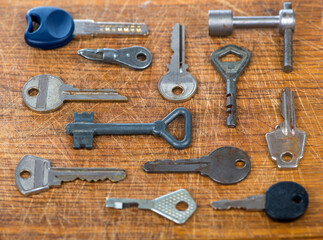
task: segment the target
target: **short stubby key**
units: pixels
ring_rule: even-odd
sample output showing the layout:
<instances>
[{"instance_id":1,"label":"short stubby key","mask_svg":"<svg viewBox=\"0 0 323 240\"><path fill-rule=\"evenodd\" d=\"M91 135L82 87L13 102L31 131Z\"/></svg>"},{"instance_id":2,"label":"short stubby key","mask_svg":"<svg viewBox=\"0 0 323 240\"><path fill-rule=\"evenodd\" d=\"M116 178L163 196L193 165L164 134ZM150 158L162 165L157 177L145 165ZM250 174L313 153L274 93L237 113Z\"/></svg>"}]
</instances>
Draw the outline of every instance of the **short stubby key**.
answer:
<instances>
[{"instance_id":1,"label":"short stubby key","mask_svg":"<svg viewBox=\"0 0 323 240\"><path fill-rule=\"evenodd\" d=\"M179 190L175 191L160 197L153 200L132 199L114 198L106 198L106 207L111 208L120 209L132 207L136 206L140 209L149 209L178 224L182 224L186 222L189 217L195 212L196 208L196 203L190 195L188 191L184 189ZM186 203L187 207L185 210L179 210L177 206L182 202Z\"/></svg>"},{"instance_id":2,"label":"short stubby key","mask_svg":"<svg viewBox=\"0 0 323 240\"><path fill-rule=\"evenodd\" d=\"M76 149L83 148L92 149L93 145L93 135L145 135L150 134L164 138L170 145L177 149L182 149L186 148L190 145L192 136L192 116L189 110L185 108L176 108L163 119L151 123L93 123L94 113L92 112L88 114L84 112L80 114L76 113L74 115L74 122L66 125L66 133L72 135L73 135L73 148ZM184 116L184 137L182 140L178 140L168 132L166 128L172 121L179 116Z\"/></svg>"},{"instance_id":3,"label":"short stubby key","mask_svg":"<svg viewBox=\"0 0 323 240\"><path fill-rule=\"evenodd\" d=\"M303 215L307 208L309 200L308 195L305 189L300 185L294 182L285 181L287 182L279 182L273 185L267 190L265 195L259 195L249 196L243 199L239 200L221 200L212 202L211 205L213 208L223 210L234 208L238 208L245 209L251 211L255 211L264 210L269 217L275 221L282 222L289 222L295 220Z\"/></svg>"},{"instance_id":4,"label":"short stubby key","mask_svg":"<svg viewBox=\"0 0 323 240\"><path fill-rule=\"evenodd\" d=\"M281 105L280 110L284 120L281 124L276 126L275 130L266 134L266 138L269 150L272 160L277 163L278 168L285 169L297 168L299 164L300 159L302 159L304 153L306 137L306 132L303 131L296 128L295 112L294 97L294 92L287 88L286 87L281 96Z\"/></svg>"},{"instance_id":5,"label":"short stubby key","mask_svg":"<svg viewBox=\"0 0 323 240\"><path fill-rule=\"evenodd\" d=\"M125 48L119 49L111 49L107 48L99 49L81 49L77 51L79 55L89 60L98 61L106 63L116 64L130 68L134 70L144 70L150 66L152 60L152 56L149 50L143 47L137 46Z\"/></svg>"},{"instance_id":6,"label":"short stubby key","mask_svg":"<svg viewBox=\"0 0 323 240\"><path fill-rule=\"evenodd\" d=\"M217 149L212 152L207 156L203 156L199 158L193 159L183 159L174 161L168 160L158 160L151 162L146 162L143 166L144 171L151 173L179 173L198 172L205 176L207 176L217 183L224 184L232 184L237 183L241 181L249 174L251 167L251 163L248 156L245 152L238 148L234 147L222 147Z\"/></svg>"},{"instance_id":7,"label":"short stubby key","mask_svg":"<svg viewBox=\"0 0 323 240\"><path fill-rule=\"evenodd\" d=\"M177 23L173 28L171 40L171 47L174 52L172 56L171 63L167 67L169 71L159 80L158 87L159 91L164 98L170 101L177 102L183 102L189 100L194 95L197 88L197 82L193 76L189 73L187 71L188 66L185 62L185 27Z\"/></svg>"},{"instance_id":8,"label":"short stubby key","mask_svg":"<svg viewBox=\"0 0 323 240\"><path fill-rule=\"evenodd\" d=\"M123 180L126 176L125 170L117 168L55 168L51 167L50 161L42 158L30 155L25 155L20 161L16 167L15 176L16 183L20 192L24 195L34 194L43 191L47 190L51 187L60 186L64 182L68 182L77 179L85 180L89 182L103 180L108 179L113 182L117 182Z\"/></svg>"},{"instance_id":9,"label":"short stubby key","mask_svg":"<svg viewBox=\"0 0 323 240\"><path fill-rule=\"evenodd\" d=\"M233 45L227 45L215 51L211 55L211 62L215 68L226 82L226 94L227 100L226 105L229 115L226 122L227 126L232 128L236 127L236 82L239 77L242 73L249 62L250 58L250 53L246 49ZM231 62L225 62L221 61L221 58L229 54L233 54L241 58L239 61Z\"/></svg>"},{"instance_id":10,"label":"short stubby key","mask_svg":"<svg viewBox=\"0 0 323 240\"><path fill-rule=\"evenodd\" d=\"M88 89L81 90L70 85L65 84L61 79L55 76L45 74L47 75L39 75L34 77L27 81L23 88L22 93L25 104L31 109L38 112L43 113L54 111L61 107L65 101L115 101L122 102L127 101L127 98L118 94L115 90L111 89L94 90Z\"/></svg>"}]
</instances>

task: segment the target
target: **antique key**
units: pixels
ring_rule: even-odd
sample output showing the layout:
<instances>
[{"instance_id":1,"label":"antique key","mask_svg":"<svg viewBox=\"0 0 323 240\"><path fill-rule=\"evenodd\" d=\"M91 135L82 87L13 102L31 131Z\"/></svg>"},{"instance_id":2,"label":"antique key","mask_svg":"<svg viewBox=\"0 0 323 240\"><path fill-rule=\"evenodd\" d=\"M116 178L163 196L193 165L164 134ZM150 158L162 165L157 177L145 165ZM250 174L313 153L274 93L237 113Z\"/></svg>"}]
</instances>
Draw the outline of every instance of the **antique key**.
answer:
<instances>
[{"instance_id":1,"label":"antique key","mask_svg":"<svg viewBox=\"0 0 323 240\"><path fill-rule=\"evenodd\" d=\"M178 224L182 224L186 222L189 217L195 212L196 208L196 203L190 195L188 191L184 189L181 189L157 198L153 200L134 199L112 198L106 198L106 207L111 208L120 209L132 207L137 207L140 209L149 209ZM182 202L186 203L187 209L179 210L178 206Z\"/></svg>"},{"instance_id":2,"label":"antique key","mask_svg":"<svg viewBox=\"0 0 323 240\"><path fill-rule=\"evenodd\" d=\"M245 152L238 148L234 147L222 147L217 149L212 152L207 156L203 156L199 158L193 159L183 159L174 161L168 160L158 160L151 162L146 162L143 166L144 171L151 173L179 173L198 172L205 176L207 176L217 183L224 184L232 184L237 183L243 180L248 174L251 168L251 163L248 156Z\"/></svg>"},{"instance_id":3,"label":"antique key","mask_svg":"<svg viewBox=\"0 0 323 240\"><path fill-rule=\"evenodd\" d=\"M227 45L215 51L211 54L211 61L216 70L219 72L222 77L226 82L226 93L227 101L226 103L227 111L229 114L226 123L228 127L232 128L236 127L236 82L238 78L242 73L249 62L250 58L250 53L246 49L233 45ZM241 58L241 60L233 62L225 62L221 61L221 58L231 53Z\"/></svg>"},{"instance_id":4,"label":"antique key","mask_svg":"<svg viewBox=\"0 0 323 240\"><path fill-rule=\"evenodd\" d=\"M86 89L82 90L75 88L71 85L67 85L59 78L55 76L51 75L39 75L34 77L27 81L23 88L22 93L25 104L31 109L38 112L44 113L54 111L63 105L64 101L127 101L127 98L118 94L115 90L111 89L93 90Z\"/></svg>"},{"instance_id":5,"label":"antique key","mask_svg":"<svg viewBox=\"0 0 323 240\"><path fill-rule=\"evenodd\" d=\"M303 215L308 205L308 195L305 189L300 185L294 182L279 182L273 185L267 190L265 195L259 195L249 196L244 199L240 200L221 200L212 202L211 206L216 209L224 210L232 208L240 208L252 211L264 210L268 216L272 219L276 221L283 222L289 222L295 220Z\"/></svg>"},{"instance_id":6,"label":"antique key","mask_svg":"<svg viewBox=\"0 0 323 240\"><path fill-rule=\"evenodd\" d=\"M197 88L197 82L193 76L189 73L187 71L188 66L185 62L185 27L177 23L173 28L171 40L171 47L174 52L172 56L171 63L167 65L169 71L159 80L158 87L159 91L164 98L170 101L177 102L183 102L189 100L194 95Z\"/></svg>"},{"instance_id":7,"label":"antique key","mask_svg":"<svg viewBox=\"0 0 323 240\"><path fill-rule=\"evenodd\" d=\"M47 190L51 187L60 186L64 182L68 182L77 179L85 180L89 182L92 181L96 181L108 179L113 182L117 182L122 180L126 177L126 173L123 169L115 168L52 168L49 160L30 155L25 155L20 161L16 167L15 176L16 183L20 192L24 195L32 194L37 193L41 191Z\"/></svg>"}]
</instances>

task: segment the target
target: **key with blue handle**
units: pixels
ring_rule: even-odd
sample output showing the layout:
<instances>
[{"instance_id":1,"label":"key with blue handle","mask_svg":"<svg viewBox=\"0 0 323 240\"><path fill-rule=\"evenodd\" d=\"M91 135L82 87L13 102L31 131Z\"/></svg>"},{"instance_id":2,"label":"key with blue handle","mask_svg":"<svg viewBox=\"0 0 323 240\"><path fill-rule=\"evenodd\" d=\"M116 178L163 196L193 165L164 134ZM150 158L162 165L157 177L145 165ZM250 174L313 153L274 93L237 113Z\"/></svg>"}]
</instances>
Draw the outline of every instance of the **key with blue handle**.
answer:
<instances>
[{"instance_id":1,"label":"key with blue handle","mask_svg":"<svg viewBox=\"0 0 323 240\"><path fill-rule=\"evenodd\" d=\"M27 28L25 32L25 41L32 47L43 49L53 49L61 47L70 42L75 35L92 35L102 34L125 35L148 35L148 27L143 23L128 23L106 22L95 22L92 20L81 20L77 19L73 20L72 16L69 13L62 9L54 7L46 7L37 7L29 10L26 15L27 21Z\"/></svg>"}]
</instances>

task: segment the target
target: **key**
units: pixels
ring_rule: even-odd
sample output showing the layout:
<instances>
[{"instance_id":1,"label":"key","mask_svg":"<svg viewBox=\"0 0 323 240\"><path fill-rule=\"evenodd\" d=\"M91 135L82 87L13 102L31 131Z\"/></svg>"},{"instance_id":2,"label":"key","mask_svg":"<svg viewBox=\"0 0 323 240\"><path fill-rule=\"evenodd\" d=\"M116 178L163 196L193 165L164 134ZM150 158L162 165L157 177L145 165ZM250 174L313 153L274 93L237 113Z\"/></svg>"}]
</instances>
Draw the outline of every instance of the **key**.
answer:
<instances>
[{"instance_id":1,"label":"key","mask_svg":"<svg viewBox=\"0 0 323 240\"><path fill-rule=\"evenodd\" d=\"M294 97L294 92L290 90L286 87L281 96L281 114L284 120L281 124L276 126L275 130L266 134L266 138L269 150L272 160L277 163L278 168L285 169L297 168L299 164L300 159L302 159L304 153L306 137L306 133L303 131L296 128L295 112Z\"/></svg>"},{"instance_id":2,"label":"key","mask_svg":"<svg viewBox=\"0 0 323 240\"><path fill-rule=\"evenodd\" d=\"M63 182L67 182L72 181L76 179L85 180L89 182L103 180L108 179L113 182L117 182L122 180L126 177L126 173L123 169L115 168L55 168L51 167L50 161L42 158L30 155L26 155L22 157L16 168L15 175L16 184L20 192L24 195L34 194L43 191L47 190L51 187L56 187L60 186Z\"/></svg>"},{"instance_id":3,"label":"key","mask_svg":"<svg viewBox=\"0 0 323 240\"><path fill-rule=\"evenodd\" d=\"M93 135L134 135L143 134L145 135L150 134L164 138L170 145L177 149L182 149L186 148L190 145L192 136L192 114L185 108L176 108L163 119L156 121L153 123L119 123L115 124L111 123L93 123L94 113L92 112L89 114L85 113L79 114L75 112L74 117L74 123L66 124L66 133L72 135L73 135L73 148L76 149L82 148L93 149ZM169 133L166 129L168 124L170 123L179 116L183 116L185 120L184 127L184 132L185 136L182 140L178 140Z\"/></svg>"},{"instance_id":4,"label":"key","mask_svg":"<svg viewBox=\"0 0 323 240\"><path fill-rule=\"evenodd\" d=\"M196 208L196 204L195 202L187 190L181 189L176 191L172 192L160 197L153 200L132 199L114 198L106 198L106 207L111 208L120 209L132 207L137 207L140 209L147 209L151 210L172 221L178 224L182 224L186 222L189 217L195 212ZM183 203L188 207L184 210L178 209L178 204L180 204Z\"/></svg>"},{"instance_id":5,"label":"key","mask_svg":"<svg viewBox=\"0 0 323 240\"><path fill-rule=\"evenodd\" d=\"M267 190L265 195L261 195L249 196L241 200L225 200L215 201L210 204L215 209L225 210L232 208L238 208L245 209L251 211L255 211L264 210L267 215L268 216L275 221L282 222L289 222L295 220L303 215L308 205L308 195L305 189L300 185L294 182L290 182L279 182L273 185Z\"/></svg>"},{"instance_id":6,"label":"key","mask_svg":"<svg viewBox=\"0 0 323 240\"><path fill-rule=\"evenodd\" d=\"M102 48L104 49L82 49L77 51L78 54L83 57L90 60L99 61L107 63L112 63L124 66L136 70L143 70L150 66L152 59L151 53L146 48L138 46L126 48L114 50L114 49Z\"/></svg>"},{"instance_id":7,"label":"key","mask_svg":"<svg viewBox=\"0 0 323 240\"><path fill-rule=\"evenodd\" d=\"M207 156L203 156L199 158L191 159L182 159L174 161L168 160L158 160L151 162L146 162L143 166L144 171L151 173L180 173L199 172L202 176L207 176L217 183L224 184L232 184L237 183L241 181L249 174L251 167L251 163L248 156L245 152L238 148L234 147L222 147L217 149L212 152Z\"/></svg>"},{"instance_id":8,"label":"key","mask_svg":"<svg viewBox=\"0 0 323 240\"><path fill-rule=\"evenodd\" d=\"M211 54L211 60L212 64L226 82L226 93L227 101L226 103L227 111L229 114L226 123L228 127L232 128L236 127L236 82L239 77L242 73L249 62L250 58L250 53L246 49L233 45L227 45L215 51ZM241 60L233 62L222 62L221 58L229 54L233 54L241 58Z\"/></svg>"},{"instance_id":9,"label":"key","mask_svg":"<svg viewBox=\"0 0 323 240\"><path fill-rule=\"evenodd\" d=\"M170 101L175 102L183 102L188 100L193 97L197 88L197 82L193 76L189 73L187 71L188 66L185 62L185 27L177 23L173 28L171 40L171 47L174 53L172 56L171 63L167 65L169 71L159 80L158 87L159 91L164 98Z\"/></svg>"},{"instance_id":10,"label":"key","mask_svg":"<svg viewBox=\"0 0 323 240\"><path fill-rule=\"evenodd\" d=\"M91 36L99 34L128 35L148 35L148 27L143 23L129 23L107 22L95 22L92 20L79 20L81 19L73 20L72 16L62 9L51 7L43 7L31 8L26 14L27 24L27 28L25 32L25 41L32 47L43 49L52 49L61 47L70 42L75 35L91 35Z\"/></svg>"},{"instance_id":11,"label":"key","mask_svg":"<svg viewBox=\"0 0 323 240\"><path fill-rule=\"evenodd\" d=\"M84 89L86 90L81 90L70 85L65 84L61 79L55 76L45 74L47 75L39 75L34 77L27 81L23 88L22 93L25 104L31 109L38 112L43 113L54 111L61 107L65 101L121 101L119 102L127 101L127 98L118 94L115 90L111 89L94 90Z\"/></svg>"}]
</instances>

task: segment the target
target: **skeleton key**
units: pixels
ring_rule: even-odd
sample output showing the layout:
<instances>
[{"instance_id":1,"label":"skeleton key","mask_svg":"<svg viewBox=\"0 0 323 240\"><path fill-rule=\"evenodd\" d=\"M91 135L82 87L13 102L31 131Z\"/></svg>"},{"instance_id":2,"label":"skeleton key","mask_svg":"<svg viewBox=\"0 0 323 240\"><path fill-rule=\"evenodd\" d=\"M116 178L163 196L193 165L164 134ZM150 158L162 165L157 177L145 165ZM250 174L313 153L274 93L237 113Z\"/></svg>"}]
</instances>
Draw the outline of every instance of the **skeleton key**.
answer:
<instances>
[{"instance_id":1,"label":"skeleton key","mask_svg":"<svg viewBox=\"0 0 323 240\"><path fill-rule=\"evenodd\" d=\"M64 182L68 182L77 179L85 180L89 182L92 181L96 181L108 179L113 182L117 182L123 180L126 176L124 169L114 168L52 168L49 160L30 155L25 155L20 161L16 167L15 176L16 183L20 192L24 195L34 194L42 191L47 190L51 187L60 186Z\"/></svg>"},{"instance_id":2,"label":"skeleton key","mask_svg":"<svg viewBox=\"0 0 323 240\"><path fill-rule=\"evenodd\" d=\"M151 173L177 173L198 172L205 176L207 176L217 183L224 184L232 184L237 183L243 180L248 174L251 168L251 163L248 156L245 152L238 148L234 147L222 147L217 149L212 152L207 156L203 156L199 158L193 159L183 159L174 161L168 160L158 160L151 162L146 162L143 166L144 171Z\"/></svg>"},{"instance_id":3,"label":"skeleton key","mask_svg":"<svg viewBox=\"0 0 323 240\"><path fill-rule=\"evenodd\" d=\"M159 80L158 87L159 91L164 98L170 101L177 102L183 102L189 100L194 95L197 88L197 83L195 79L191 74L187 72L188 65L185 62L185 27L177 23L173 28L171 40L171 47L174 52L172 56L171 63L166 67L170 70Z\"/></svg>"},{"instance_id":4,"label":"skeleton key","mask_svg":"<svg viewBox=\"0 0 323 240\"><path fill-rule=\"evenodd\" d=\"M118 94L115 90L111 89L93 90L86 89L84 90L80 90L70 85L65 84L61 79L55 76L51 75L39 75L32 78L24 85L22 93L25 104L31 109L38 112L44 113L54 111L63 105L64 101L127 101L127 98Z\"/></svg>"},{"instance_id":5,"label":"skeleton key","mask_svg":"<svg viewBox=\"0 0 323 240\"><path fill-rule=\"evenodd\" d=\"M134 199L112 198L106 198L106 207L111 208L120 209L132 207L136 206L140 209L149 209L178 224L182 224L186 222L189 217L195 212L196 208L196 203L190 195L188 191L184 189L178 190L152 200ZM178 204L182 202L187 203L187 208L182 210L178 210Z\"/></svg>"}]
</instances>

